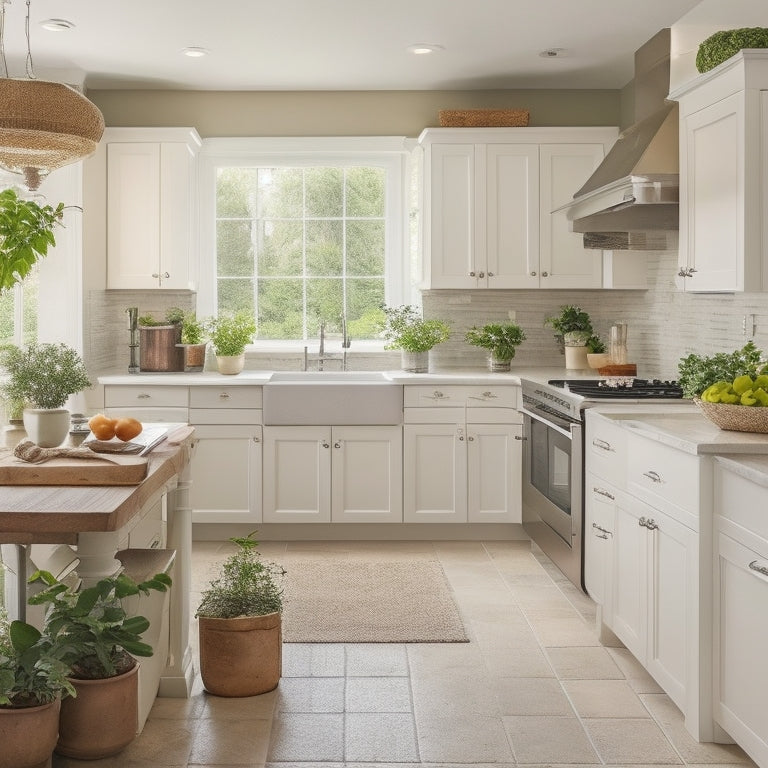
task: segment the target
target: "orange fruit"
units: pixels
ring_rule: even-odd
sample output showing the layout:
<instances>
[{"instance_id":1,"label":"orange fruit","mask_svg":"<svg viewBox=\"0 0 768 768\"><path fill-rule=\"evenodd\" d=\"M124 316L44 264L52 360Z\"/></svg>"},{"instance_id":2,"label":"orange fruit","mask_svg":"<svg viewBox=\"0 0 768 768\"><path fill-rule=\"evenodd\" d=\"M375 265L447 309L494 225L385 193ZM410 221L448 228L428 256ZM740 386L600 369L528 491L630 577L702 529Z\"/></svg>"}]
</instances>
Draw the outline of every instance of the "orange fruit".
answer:
<instances>
[{"instance_id":1,"label":"orange fruit","mask_svg":"<svg viewBox=\"0 0 768 768\"><path fill-rule=\"evenodd\" d=\"M111 440L115 435L116 420L111 419L103 414L97 414L89 419L88 424L95 437L100 440Z\"/></svg>"},{"instance_id":2,"label":"orange fruit","mask_svg":"<svg viewBox=\"0 0 768 768\"><path fill-rule=\"evenodd\" d=\"M133 418L126 417L124 418L117 418L115 426L115 436L122 441L128 441L139 435L143 431L143 426L141 422Z\"/></svg>"}]
</instances>

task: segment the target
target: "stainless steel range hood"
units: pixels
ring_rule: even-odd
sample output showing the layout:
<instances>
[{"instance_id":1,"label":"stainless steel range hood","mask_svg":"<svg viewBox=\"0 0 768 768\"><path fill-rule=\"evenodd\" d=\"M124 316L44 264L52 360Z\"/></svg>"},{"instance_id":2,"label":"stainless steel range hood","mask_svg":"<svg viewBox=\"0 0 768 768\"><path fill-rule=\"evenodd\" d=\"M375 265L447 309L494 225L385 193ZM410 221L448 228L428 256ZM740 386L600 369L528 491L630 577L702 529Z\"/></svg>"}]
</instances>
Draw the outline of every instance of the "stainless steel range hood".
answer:
<instances>
[{"instance_id":1,"label":"stainless steel range hood","mask_svg":"<svg viewBox=\"0 0 768 768\"><path fill-rule=\"evenodd\" d=\"M601 164L564 209L574 231L584 233L584 247L602 249L663 250L675 242L678 225L679 173L678 150L678 103L666 101L669 84L670 29L663 29L635 53L635 123L622 133Z\"/></svg>"}]
</instances>

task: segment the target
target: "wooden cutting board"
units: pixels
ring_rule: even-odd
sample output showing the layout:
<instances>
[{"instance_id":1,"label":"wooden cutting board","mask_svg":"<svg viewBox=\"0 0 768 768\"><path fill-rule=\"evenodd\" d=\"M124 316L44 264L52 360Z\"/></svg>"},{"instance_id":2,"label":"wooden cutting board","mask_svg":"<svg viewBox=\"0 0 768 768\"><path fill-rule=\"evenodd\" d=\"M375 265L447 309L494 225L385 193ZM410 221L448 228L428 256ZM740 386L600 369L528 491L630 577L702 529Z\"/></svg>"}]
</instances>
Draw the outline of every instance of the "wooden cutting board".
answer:
<instances>
[{"instance_id":1,"label":"wooden cutting board","mask_svg":"<svg viewBox=\"0 0 768 768\"><path fill-rule=\"evenodd\" d=\"M148 459L144 457L113 455L108 459L55 458L40 464L25 462L9 454L0 458L0 485L50 485L73 486L106 486L135 485L141 483L146 476Z\"/></svg>"}]
</instances>

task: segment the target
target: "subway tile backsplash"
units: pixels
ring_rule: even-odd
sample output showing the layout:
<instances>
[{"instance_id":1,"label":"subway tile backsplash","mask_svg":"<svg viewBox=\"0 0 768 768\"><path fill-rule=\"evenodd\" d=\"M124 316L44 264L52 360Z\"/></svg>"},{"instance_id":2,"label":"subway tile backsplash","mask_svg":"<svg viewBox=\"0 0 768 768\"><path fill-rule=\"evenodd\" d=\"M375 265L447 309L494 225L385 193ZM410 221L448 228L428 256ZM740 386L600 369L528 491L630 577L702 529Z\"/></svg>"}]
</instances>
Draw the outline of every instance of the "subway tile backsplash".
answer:
<instances>
[{"instance_id":1,"label":"subway tile backsplash","mask_svg":"<svg viewBox=\"0 0 768 768\"><path fill-rule=\"evenodd\" d=\"M679 358L691 352L707 354L739 348L751 337L757 346L768 351L768 293L728 294L687 294L677 289L674 280L677 267L677 252L648 252L648 291L578 290L444 290L423 292L424 315L449 320L453 331L452 338L432 351L432 364L439 367L485 367L486 353L462 341L470 326L508 320L511 310L528 337L518 349L513 366L564 366L564 359L554 342L552 329L543 325L546 317L558 313L562 304L577 304L590 314L595 328L606 341L611 324L625 321L628 326L628 361L637 363L639 376L668 379L676 377ZM181 291L93 291L89 297L89 321L86 336L86 358L90 371L127 370L129 355L126 307L137 306L141 314L152 313L161 318L168 307L193 308L195 295ZM247 357L246 368L300 370L303 355L257 351ZM390 369L399 367L398 352L372 353L355 352L354 341L347 360L350 369ZM743 331L743 317L747 316L747 335ZM752 337L753 315L756 332Z\"/></svg>"}]
</instances>

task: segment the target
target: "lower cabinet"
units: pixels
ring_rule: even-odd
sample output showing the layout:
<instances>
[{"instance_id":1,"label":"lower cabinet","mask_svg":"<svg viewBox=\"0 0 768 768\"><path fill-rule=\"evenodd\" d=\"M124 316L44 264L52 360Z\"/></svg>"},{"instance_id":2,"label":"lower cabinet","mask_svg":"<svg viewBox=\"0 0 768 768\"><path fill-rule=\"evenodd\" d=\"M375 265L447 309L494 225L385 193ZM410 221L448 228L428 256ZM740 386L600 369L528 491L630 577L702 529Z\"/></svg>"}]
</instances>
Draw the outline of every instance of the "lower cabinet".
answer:
<instances>
[{"instance_id":1,"label":"lower cabinet","mask_svg":"<svg viewBox=\"0 0 768 768\"><path fill-rule=\"evenodd\" d=\"M405 424L404 431L404 522L465 523L485 522L520 523L522 518L521 507L522 426L515 424Z\"/></svg>"},{"instance_id":2,"label":"lower cabinet","mask_svg":"<svg viewBox=\"0 0 768 768\"><path fill-rule=\"evenodd\" d=\"M613 570L613 543L616 509L621 492L592 473L585 473L585 527L583 535L584 547L584 582L588 593L595 602L602 607L602 622L610 626L611 621Z\"/></svg>"},{"instance_id":3,"label":"lower cabinet","mask_svg":"<svg viewBox=\"0 0 768 768\"><path fill-rule=\"evenodd\" d=\"M349 522L402 522L402 432L400 426L279 426L264 428L263 519L264 523Z\"/></svg>"},{"instance_id":4,"label":"lower cabinet","mask_svg":"<svg viewBox=\"0 0 768 768\"><path fill-rule=\"evenodd\" d=\"M262 521L261 505L262 427L258 425L227 424L223 425L195 425L195 445L191 460L191 475L193 479L190 491L190 503L193 510L193 523L257 523Z\"/></svg>"},{"instance_id":5,"label":"lower cabinet","mask_svg":"<svg viewBox=\"0 0 768 768\"><path fill-rule=\"evenodd\" d=\"M613 538L613 590L609 626L651 674L683 712L691 712L689 697L695 694L698 671L698 655L695 651L698 645L698 534L664 513L628 496L623 496L617 505Z\"/></svg>"}]
</instances>

